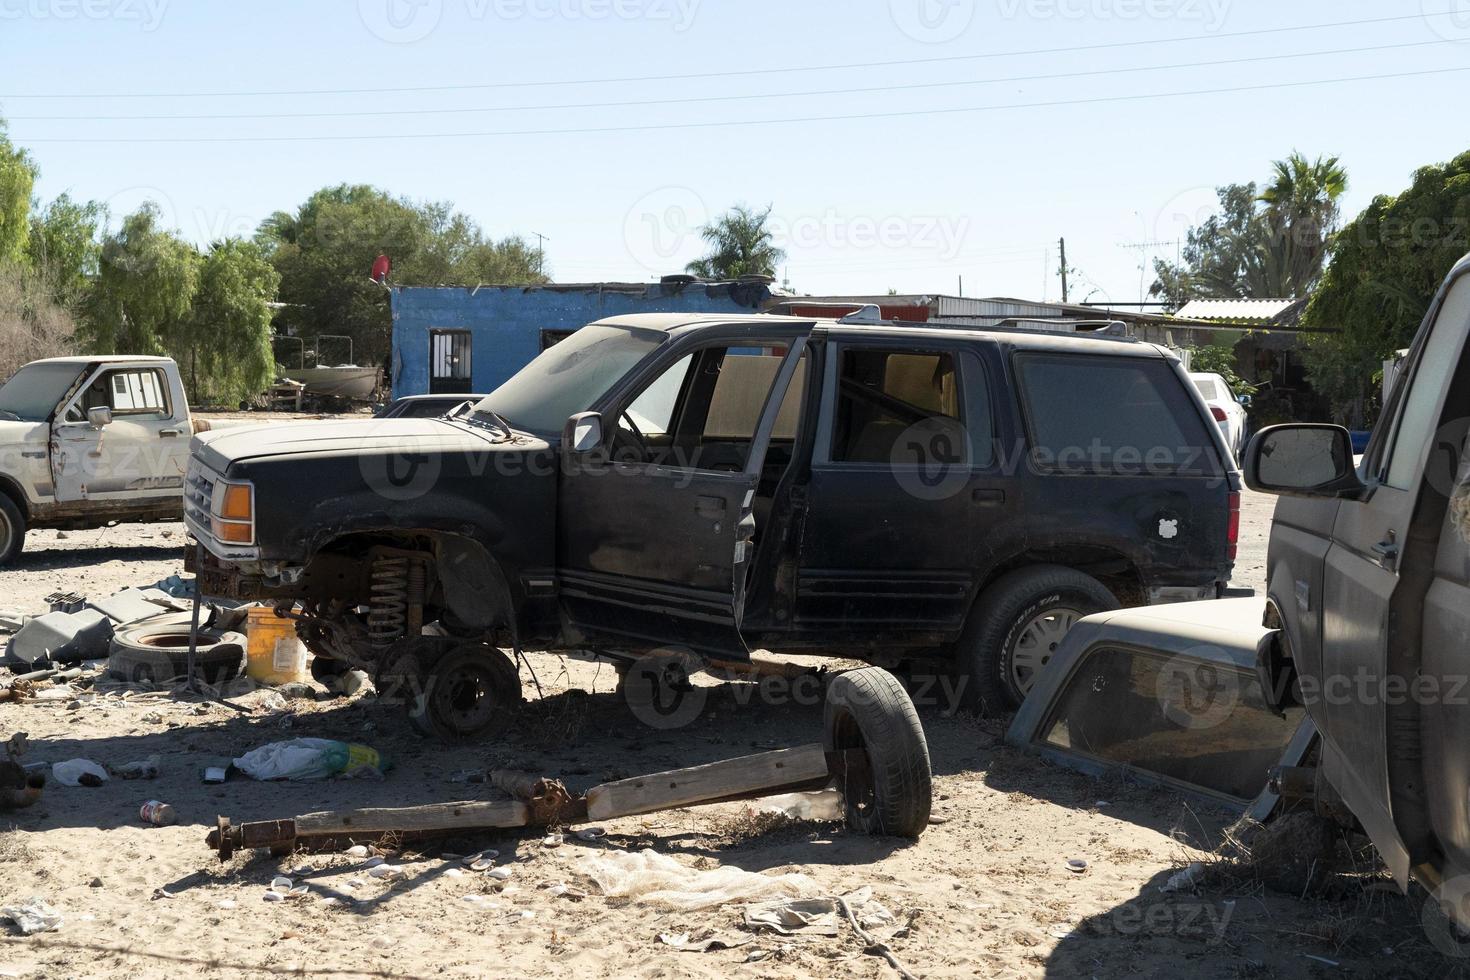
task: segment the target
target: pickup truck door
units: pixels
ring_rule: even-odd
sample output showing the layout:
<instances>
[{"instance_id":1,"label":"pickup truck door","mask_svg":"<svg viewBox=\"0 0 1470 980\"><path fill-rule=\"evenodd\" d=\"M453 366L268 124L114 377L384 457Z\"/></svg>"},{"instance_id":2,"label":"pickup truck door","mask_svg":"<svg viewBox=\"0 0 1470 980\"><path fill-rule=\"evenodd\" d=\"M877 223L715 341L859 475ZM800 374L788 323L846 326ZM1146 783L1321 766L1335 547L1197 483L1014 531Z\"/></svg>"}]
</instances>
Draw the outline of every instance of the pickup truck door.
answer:
<instances>
[{"instance_id":1,"label":"pickup truck door","mask_svg":"<svg viewBox=\"0 0 1470 980\"><path fill-rule=\"evenodd\" d=\"M749 652L740 630L760 505L756 500L775 426L807 345L804 337L755 338L674 348L643 373L602 415L612 446L611 454L569 457L561 478L558 529L558 577L562 607L568 620L581 634L623 640L632 651L679 645L707 655L745 659ZM630 417L640 432L610 432Z\"/></svg>"},{"instance_id":2,"label":"pickup truck door","mask_svg":"<svg viewBox=\"0 0 1470 980\"><path fill-rule=\"evenodd\" d=\"M58 502L94 500L145 504L172 496L181 497L191 431L186 399L175 375L154 361L99 365L73 398L56 413L51 432L51 466ZM88 409L106 406L112 413L112 422L100 428L87 419Z\"/></svg>"},{"instance_id":3,"label":"pickup truck door","mask_svg":"<svg viewBox=\"0 0 1470 980\"><path fill-rule=\"evenodd\" d=\"M1419 615L1426 585L1418 565L1404 566L1404 550L1415 545L1410 533L1428 466L1445 467L1435 456L1445 450L1445 432L1454 425L1445 406L1448 393L1467 368L1462 360L1470 321L1470 276L1461 276L1449 289L1419 337L1361 468L1367 487L1360 499L1346 500L1339 506L1324 564L1322 608L1322 660L1315 692L1303 691L1324 738L1324 766L1401 884L1406 883L1414 848L1400 823L1410 804L1395 806L1395 794L1405 787L1422 785L1418 759L1403 754L1410 740L1417 747L1420 705L1394 688L1402 681L1412 687L1421 668L1415 662L1422 647L1418 635ZM1414 731L1409 740L1395 733ZM1458 439L1448 448L1457 453Z\"/></svg>"}]
</instances>

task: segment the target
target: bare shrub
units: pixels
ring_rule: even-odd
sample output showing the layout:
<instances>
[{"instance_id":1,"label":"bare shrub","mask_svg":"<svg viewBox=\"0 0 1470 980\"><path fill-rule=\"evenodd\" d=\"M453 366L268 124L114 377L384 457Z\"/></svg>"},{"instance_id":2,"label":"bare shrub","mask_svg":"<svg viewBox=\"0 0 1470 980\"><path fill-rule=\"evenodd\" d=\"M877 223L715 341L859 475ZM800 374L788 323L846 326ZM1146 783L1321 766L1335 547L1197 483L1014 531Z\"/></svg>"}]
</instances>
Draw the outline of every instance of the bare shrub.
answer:
<instances>
[{"instance_id":1,"label":"bare shrub","mask_svg":"<svg viewBox=\"0 0 1470 980\"><path fill-rule=\"evenodd\" d=\"M75 323L70 313L54 301L52 291L43 274L27 267L10 264L0 266L0 380L9 378L17 369L30 361L72 353Z\"/></svg>"}]
</instances>

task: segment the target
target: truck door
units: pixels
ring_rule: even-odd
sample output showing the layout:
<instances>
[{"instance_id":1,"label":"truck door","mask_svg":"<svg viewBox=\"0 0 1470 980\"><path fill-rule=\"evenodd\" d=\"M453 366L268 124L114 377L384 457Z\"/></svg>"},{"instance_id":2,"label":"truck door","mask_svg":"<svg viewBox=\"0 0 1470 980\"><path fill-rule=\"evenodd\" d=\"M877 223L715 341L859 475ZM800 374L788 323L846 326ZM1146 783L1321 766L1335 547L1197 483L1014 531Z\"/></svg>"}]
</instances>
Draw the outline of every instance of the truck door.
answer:
<instances>
[{"instance_id":1,"label":"truck door","mask_svg":"<svg viewBox=\"0 0 1470 980\"><path fill-rule=\"evenodd\" d=\"M181 494L191 432L187 403L181 386L162 365L152 362L101 365L65 407L56 413L51 436L51 464L58 502L98 500L144 504ZM105 406L111 413L111 422L99 428L88 419L89 410Z\"/></svg>"},{"instance_id":2,"label":"truck door","mask_svg":"<svg viewBox=\"0 0 1470 980\"><path fill-rule=\"evenodd\" d=\"M664 356L602 414L608 442L603 452L568 457L561 478L558 530L558 573L563 610L572 624L585 634L620 639L636 650L676 644L710 655L743 659L749 654L740 632L749 569L757 537L764 527L770 489L767 468L773 433L805 351L806 337L749 337L677 347Z\"/></svg>"},{"instance_id":3,"label":"truck door","mask_svg":"<svg viewBox=\"0 0 1470 980\"><path fill-rule=\"evenodd\" d=\"M1406 717L1417 732L1419 707L1386 687L1398 676L1412 683L1419 668L1397 658L1420 649L1417 615L1425 583L1402 580L1413 572L1402 567L1403 550L1411 546L1410 531L1430 455L1442 451L1447 396L1460 371L1470 316L1470 276L1461 276L1449 289L1418 342L1360 469L1369 487L1360 499L1343 501L1338 510L1323 572L1323 649L1319 693L1306 692L1313 715L1323 717L1324 762L1333 781L1401 883L1406 882L1412 854L1396 816L1391 786L1419 785L1418 760L1395 759L1396 731L1404 731ZM1390 779L1393 768L1413 765L1413 776Z\"/></svg>"}]
</instances>

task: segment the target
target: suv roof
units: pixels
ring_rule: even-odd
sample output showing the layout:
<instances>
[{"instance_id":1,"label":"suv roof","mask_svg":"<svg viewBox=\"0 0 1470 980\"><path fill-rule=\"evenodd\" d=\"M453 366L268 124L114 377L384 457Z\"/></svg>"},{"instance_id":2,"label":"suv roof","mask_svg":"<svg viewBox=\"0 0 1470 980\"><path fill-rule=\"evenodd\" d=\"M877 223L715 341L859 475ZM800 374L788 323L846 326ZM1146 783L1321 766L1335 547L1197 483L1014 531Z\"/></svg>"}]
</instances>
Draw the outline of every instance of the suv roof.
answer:
<instances>
[{"instance_id":1,"label":"suv roof","mask_svg":"<svg viewBox=\"0 0 1470 980\"><path fill-rule=\"evenodd\" d=\"M797 317L774 314L728 314L643 313L621 315L598 320L599 324L630 327L673 334L716 325L813 324L835 337L872 339L876 337L902 339L952 339L956 338L1004 343L1018 349L1035 351L1155 357L1172 357L1171 353L1156 344L1076 335L960 327L941 327L918 325L901 325L890 322L869 324L846 322L830 318Z\"/></svg>"}]
</instances>

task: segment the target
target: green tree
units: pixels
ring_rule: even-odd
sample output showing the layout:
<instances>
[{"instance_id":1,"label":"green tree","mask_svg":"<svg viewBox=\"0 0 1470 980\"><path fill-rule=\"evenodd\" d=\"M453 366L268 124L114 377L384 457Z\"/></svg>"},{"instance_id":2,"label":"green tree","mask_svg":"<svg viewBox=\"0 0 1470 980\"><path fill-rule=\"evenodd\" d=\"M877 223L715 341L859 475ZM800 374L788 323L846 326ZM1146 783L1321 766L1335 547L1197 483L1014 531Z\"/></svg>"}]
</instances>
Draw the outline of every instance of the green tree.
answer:
<instances>
[{"instance_id":1,"label":"green tree","mask_svg":"<svg viewBox=\"0 0 1470 980\"><path fill-rule=\"evenodd\" d=\"M102 241L97 279L88 300L81 337L85 347L94 354L159 354L187 347L185 329L199 275L200 256L193 246L158 225L159 208L150 201L125 218L119 230Z\"/></svg>"},{"instance_id":2,"label":"green tree","mask_svg":"<svg viewBox=\"0 0 1470 980\"><path fill-rule=\"evenodd\" d=\"M705 279L733 279L748 275L774 276L778 265L785 259L785 252L774 245L772 233L766 225L773 206L758 211L743 205L737 205L716 221L702 228L701 235L710 247L707 255L688 264L687 272Z\"/></svg>"},{"instance_id":3,"label":"green tree","mask_svg":"<svg viewBox=\"0 0 1470 980\"><path fill-rule=\"evenodd\" d=\"M197 287L183 329L168 350L179 362L190 391L191 401L198 403L232 404L264 391L275 375L271 341L272 304L280 277L257 245L237 238L215 243L199 264Z\"/></svg>"},{"instance_id":4,"label":"green tree","mask_svg":"<svg viewBox=\"0 0 1470 980\"><path fill-rule=\"evenodd\" d=\"M0 120L0 263L18 263L24 260L30 233L29 213L34 182L38 174L38 169L25 150L13 145L6 135L3 120Z\"/></svg>"},{"instance_id":5,"label":"green tree","mask_svg":"<svg viewBox=\"0 0 1470 980\"><path fill-rule=\"evenodd\" d=\"M1197 373L1212 373L1221 375L1235 396L1255 394L1256 387L1240 377L1235 369L1236 359L1233 345L1221 343L1209 346L1192 348L1190 371Z\"/></svg>"},{"instance_id":6,"label":"green tree","mask_svg":"<svg viewBox=\"0 0 1470 980\"><path fill-rule=\"evenodd\" d=\"M1409 346L1444 276L1470 245L1470 151L1445 164L1425 167L1415 173L1411 187L1396 196L1379 195L1334 239L1330 263L1303 316L1303 326L1330 332L1310 337L1303 353L1312 387L1327 397L1338 420L1360 428L1376 415L1376 385L1381 379L1381 365L1394 351Z\"/></svg>"},{"instance_id":7,"label":"green tree","mask_svg":"<svg viewBox=\"0 0 1470 980\"><path fill-rule=\"evenodd\" d=\"M97 201L77 202L64 193L32 215L27 253L31 265L49 281L55 300L73 311L79 309L92 279L97 274L101 248L97 234L105 218L105 209Z\"/></svg>"},{"instance_id":8,"label":"green tree","mask_svg":"<svg viewBox=\"0 0 1470 980\"><path fill-rule=\"evenodd\" d=\"M386 355L390 342L391 316L388 291L368 277L374 261L381 253L393 260L392 282L419 285L517 284L545 281L539 270L539 256L518 237L491 242L474 221L443 202L419 205L368 185L342 185L318 191L293 213L278 212L263 222L255 238L281 277L280 298L287 306L277 318L277 328L308 339L327 333L352 336L356 360L363 364L379 363Z\"/></svg>"}]
</instances>

